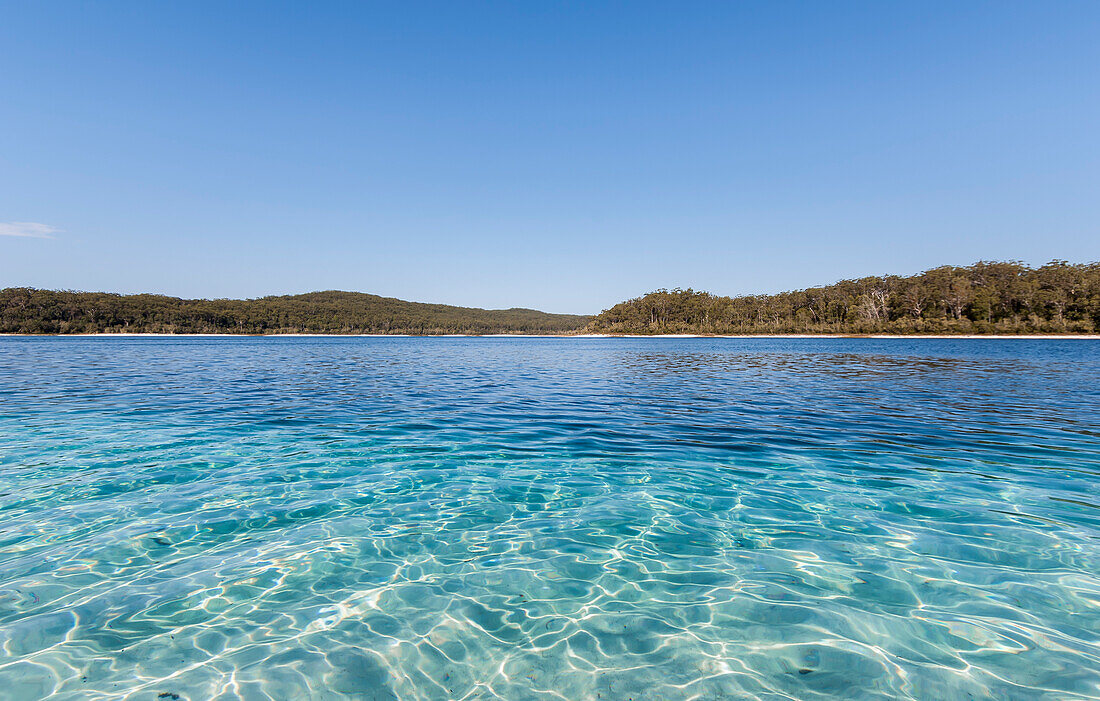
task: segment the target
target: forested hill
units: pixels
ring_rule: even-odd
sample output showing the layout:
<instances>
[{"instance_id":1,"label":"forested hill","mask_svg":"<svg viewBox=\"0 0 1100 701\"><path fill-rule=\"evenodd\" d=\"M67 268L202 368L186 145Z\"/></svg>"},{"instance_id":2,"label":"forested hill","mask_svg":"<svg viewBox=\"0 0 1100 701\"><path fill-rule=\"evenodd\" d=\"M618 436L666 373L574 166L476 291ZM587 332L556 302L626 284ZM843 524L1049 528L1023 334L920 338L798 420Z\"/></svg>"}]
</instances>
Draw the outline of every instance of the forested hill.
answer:
<instances>
[{"instance_id":1,"label":"forested hill","mask_svg":"<svg viewBox=\"0 0 1100 701\"><path fill-rule=\"evenodd\" d=\"M661 290L616 305L594 317L545 313L528 309L492 310L410 302L361 293L332 291L244 300L191 300L155 295L125 295L12 288L0 290L0 333L93 333L97 332L270 334L285 333L474 334L591 332L629 334L689 333L706 334L773 334L806 333L843 334L892 333L964 334L1095 333L1100 331L1100 263L1077 264L1057 260L1035 269L1016 262L981 262L965 267L942 266L910 277L888 276L845 280L832 285L770 295L726 297L690 290Z\"/></svg>"},{"instance_id":2,"label":"forested hill","mask_svg":"<svg viewBox=\"0 0 1100 701\"><path fill-rule=\"evenodd\" d=\"M104 293L48 291L25 288L0 289L0 333L84 333L107 332L147 333L221 333L244 334L291 333L468 334L517 333L559 333L583 327L592 317L546 313L528 309L492 310L410 302L363 293L333 291L245 300L192 300L148 294L124 295Z\"/></svg>"},{"instance_id":3,"label":"forested hill","mask_svg":"<svg viewBox=\"0 0 1100 701\"><path fill-rule=\"evenodd\" d=\"M845 333L893 333L966 334L1093 333L1100 329L1100 263L1078 264L1055 261L1035 269L1016 262L981 262L965 267L942 266L910 277L888 276L845 280L832 285L770 295L726 297L690 290L661 290L618 304L596 316L588 328L591 332L637 334L674 333L728 334Z\"/></svg>"}]
</instances>

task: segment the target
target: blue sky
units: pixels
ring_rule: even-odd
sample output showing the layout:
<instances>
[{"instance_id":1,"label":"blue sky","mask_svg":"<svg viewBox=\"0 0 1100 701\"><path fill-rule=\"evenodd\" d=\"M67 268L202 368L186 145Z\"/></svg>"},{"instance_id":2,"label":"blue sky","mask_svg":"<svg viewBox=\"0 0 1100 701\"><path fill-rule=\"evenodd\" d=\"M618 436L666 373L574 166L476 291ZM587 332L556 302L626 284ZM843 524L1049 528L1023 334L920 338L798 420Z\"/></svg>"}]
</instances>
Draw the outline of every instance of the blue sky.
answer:
<instances>
[{"instance_id":1,"label":"blue sky","mask_svg":"<svg viewBox=\"0 0 1100 701\"><path fill-rule=\"evenodd\" d=\"M0 2L0 285L242 298L323 289L359 290L413 300L588 313L656 288L679 286L732 294L800 288L868 274L902 273L983 259L1100 260L1100 10L1098 2L346 3Z\"/></svg>"}]
</instances>

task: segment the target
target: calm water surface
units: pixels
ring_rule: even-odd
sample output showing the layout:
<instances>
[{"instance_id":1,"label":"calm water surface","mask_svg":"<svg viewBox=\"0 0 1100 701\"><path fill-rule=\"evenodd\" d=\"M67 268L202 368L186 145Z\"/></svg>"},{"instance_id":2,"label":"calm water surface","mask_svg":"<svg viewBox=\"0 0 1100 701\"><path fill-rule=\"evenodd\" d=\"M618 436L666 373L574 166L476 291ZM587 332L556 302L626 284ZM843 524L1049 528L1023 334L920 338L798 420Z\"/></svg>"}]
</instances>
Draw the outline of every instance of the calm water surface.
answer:
<instances>
[{"instance_id":1,"label":"calm water surface","mask_svg":"<svg viewBox=\"0 0 1100 701\"><path fill-rule=\"evenodd\" d=\"M1096 341L356 338L208 339L0 338L0 697L7 699L545 699L1094 699L1100 697L1100 347Z\"/></svg>"}]
</instances>

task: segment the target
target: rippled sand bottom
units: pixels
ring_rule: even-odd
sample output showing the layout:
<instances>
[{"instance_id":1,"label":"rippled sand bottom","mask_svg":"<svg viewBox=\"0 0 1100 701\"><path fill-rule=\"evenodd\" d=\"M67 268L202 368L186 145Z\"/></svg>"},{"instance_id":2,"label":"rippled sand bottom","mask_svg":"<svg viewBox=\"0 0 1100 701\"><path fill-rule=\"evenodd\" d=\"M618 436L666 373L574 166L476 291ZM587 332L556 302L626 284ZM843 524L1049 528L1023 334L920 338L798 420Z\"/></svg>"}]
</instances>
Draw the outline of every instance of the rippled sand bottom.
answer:
<instances>
[{"instance_id":1,"label":"rippled sand bottom","mask_svg":"<svg viewBox=\"0 0 1100 701\"><path fill-rule=\"evenodd\" d=\"M100 371L152 373L167 387L108 398L95 394L96 379L76 376L48 413L18 406L37 389L15 387L17 422L0 422L7 441L0 519L0 698L13 699L966 699L1090 699L1100 697L1100 540L1096 510L1097 436L1037 419L1022 429L1023 403L1041 400L1057 381L1022 381L987 414L970 398L952 423L918 402L870 410L858 391L889 385L946 381L961 389L934 403L965 401L968 378L992 381L983 363L963 362L916 378L897 365L829 354L817 365L855 373L814 379L793 365L770 358L778 385L804 378L805 389L746 406L730 375L756 367L704 356L668 384L650 385L695 351L667 349L658 355L616 348L562 369L583 374L546 384L530 366L555 362L539 345L518 361L513 351L473 346L450 385L408 380L411 370L365 370L323 348L303 360L324 372L307 383L251 381L229 397L179 395L159 370L132 370L148 353L101 361ZM606 366L617 359L624 363L612 404L572 387L608 389ZM475 371L489 364L514 380L504 395L480 395L492 376ZM224 362L274 371L285 358L229 356ZM1080 411L1079 403L1044 408L1045 417ZM393 379L386 391L367 380Z\"/></svg>"}]
</instances>

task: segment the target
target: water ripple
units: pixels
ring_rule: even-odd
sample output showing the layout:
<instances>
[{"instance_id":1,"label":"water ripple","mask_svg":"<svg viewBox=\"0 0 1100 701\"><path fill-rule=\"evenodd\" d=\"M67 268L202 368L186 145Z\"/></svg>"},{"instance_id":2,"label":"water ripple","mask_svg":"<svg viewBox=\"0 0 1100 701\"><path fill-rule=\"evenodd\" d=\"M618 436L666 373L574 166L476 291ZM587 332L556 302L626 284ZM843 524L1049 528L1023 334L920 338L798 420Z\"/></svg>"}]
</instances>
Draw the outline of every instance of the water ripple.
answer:
<instances>
[{"instance_id":1,"label":"water ripple","mask_svg":"<svg viewBox=\"0 0 1100 701\"><path fill-rule=\"evenodd\" d=\"M0 340L0 678L5 698L24 699L1024 699L1100 698L1100 344L1092 341L579 339L8 339Z\"/></svg>"}]
</instances>

